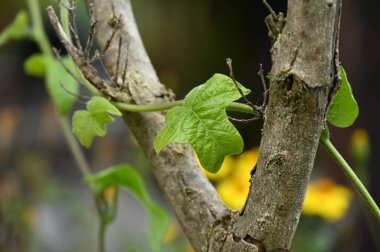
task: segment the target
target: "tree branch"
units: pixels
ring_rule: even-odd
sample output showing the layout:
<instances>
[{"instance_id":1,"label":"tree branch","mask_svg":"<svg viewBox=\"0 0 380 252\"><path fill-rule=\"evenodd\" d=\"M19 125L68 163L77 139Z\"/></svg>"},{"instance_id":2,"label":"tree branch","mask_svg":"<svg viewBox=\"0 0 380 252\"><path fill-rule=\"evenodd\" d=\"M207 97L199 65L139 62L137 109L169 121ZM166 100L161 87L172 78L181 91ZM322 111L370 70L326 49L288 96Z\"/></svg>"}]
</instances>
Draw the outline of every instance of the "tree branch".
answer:
<instances>
[{"instance_id":1,"label":"tree branch","mask_svg":"<svg viewBox=\"0 0 380 252\"><path fill-rule=\"evenodd\" d=\"M318 1L288 0L288 8L287 21L282 32L274 41L272 49L273 62L269 101L265 114L265 119L256 174L251 179L252 186L250 190L246 208L234 227L235 232L240 238L248 235L264 243L267 250L280 249L289 249L299 219L305 193L312 169L320 135L326 115L326 109L329 103L330 93L338 83L339 70L336 66L341 0Z\"/></svg>"},{"instance_id":2,"label":"tree branch","mask_svg":"<svg viewBox=\"0 0 380 252\"><path fill-rule=\"evenodd\" d=\"M133 113L124 113L124 119L141 146L146 156L152 165L155 176L169 203L176 214L187 236L196 250L201 251L207 250L207 239L211 230L215 227L215 222L222 223L223 216L228 216L230 212L220 200L215 190L195 161L193 151L186 145L172 145L157 155L153 147L153 142L159 131L164 127L164 113L156 112L147 114ZM97 41L103 49L112 30L109 25L109 20L118 15L122 14L120 32L123 41L120 53L120 59L127 59L128 65L125 83L119 83L129 94L133 103L140 104L161 103L173 100L172 92L168 90L160 83L153 67L146 53L136 26L129 0L112 0L108 1L92 0L96 17L99 22L97 26ZM113 40L105 56L105 67L113 80L118 56L118 42ZM116 78L119 82L124 78L121 70ZM113 14L112 5L117 13ZM120 68L124 69L123 61Z\"/></svg>"}]
</instances>

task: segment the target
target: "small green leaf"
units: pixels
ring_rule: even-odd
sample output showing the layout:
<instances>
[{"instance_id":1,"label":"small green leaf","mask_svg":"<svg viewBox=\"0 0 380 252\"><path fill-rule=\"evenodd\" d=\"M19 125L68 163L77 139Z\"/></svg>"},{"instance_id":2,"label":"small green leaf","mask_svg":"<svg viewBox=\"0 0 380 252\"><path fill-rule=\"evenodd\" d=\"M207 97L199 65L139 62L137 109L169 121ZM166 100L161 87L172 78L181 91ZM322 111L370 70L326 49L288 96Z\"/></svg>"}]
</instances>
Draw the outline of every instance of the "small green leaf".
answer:
<instances>
[{"instance_id":1,"label":"small green leaf","mask_svg":"<svg viewBox=\"0 0 380 252\"><path fill-rule=\"evenodd\" d=\"M237 154L243 150L243 140L239 133L228 119L226 112L226 106L233 101L241 97L231 78L221 74L216 74L204 84L193 89L186 97L183 102L183 106L173 108L167 113L166 120L166 126L159 134L155 140L154 145L156 152L160 152L165 146L171 143L187 143L191 145L196 152L202 166L208 171L213 173L217 172L220 168L226 155ZM250 91L239 84L244 93L248 94Z\"/></svg>"},{"instance_id":2,"label":"small green leaf","mask_svg":"<svg viewBox=\"0 0 380 252\"><path fill-rule=\"evenodd\" d=\"M6 43L11 40L19 40L24 38L28 36L29 34L28 26L29 24L29 17L26 11L24 10L20 10L16 16L13 22L10 24L1 32L0 37L0 46L2 46Z\"/></svg>"},{"instance_id":3,"label":"small green leaf","mask_svg":"<svg viewBox=\"0 0 380 252\"><path fill-rule=\"evenodd\" d=\"M95 114L104 113L106 112L112 114L119 116L121 116L122 115L120 111L112 104L106 99L103 97L98 96L94 96L91 100L87 106L88 111L95 115Z\"/></svg>"},{"instance_id":4,"label":"small green leaf","mask_svg":"<svg viewBox=\"0 0 380 252\"><path fill-rule=\"evenodd\" d=\"M359 109L356 101L352 93L352 90L349 83L345 71L341 65L340 68L342 79L342 83L338 91L333 98L327 114L327 121L337 127L348 127L353 124L357 117L359 113Z\"/></svg>"},{"instance_id":5,"label":"small green leaf","mask_svg":"<svg viewBox=\"0 0 380 252\"><path fill-rule=\"evenodd\" d=\"M79 92L79 88L78 84L75 79L71 76L57 59L50 57L46 57L45 60L46 71L45 80L47 87L49 93L60 114L63 115L67 115L70 111L72 106L76 99L75 95ZM71 59L67 58L62 58L65 65L73 72L75 72L75 68L73 63Z\"/></svg>"},{"instance_id":6,"label":"small green leaf","mask_svg":"<svg viewBox=\"0 0 380 252\"><path fill-rule=\"evenodd\" d=\"M33 54L24 61L24 69L25 73L31 76L38 77L42 77L46 74L45 57L41 54Z\"/></svg>"},{"instance_id":7,"label":"small green leaf","mask_svg":"<svg viewBox=\"0 0 380 252\"><path fill-rule=\"evenodd\" d=\"M124 188L133 194L143 205L147 213L150 226L150 244L153 251L160 251L161 244L169 224L169 217L165 210L153 203L153 202L149 196L146 188L140 176L132 167L127 164L121 164L108 169L90 177L86 178L87 181L94 184L96 192L99 193L110 187L115 186Z\"/></svg>"},{"instance_id":8,"label":"small green leaf","mask_svg":"<svg viewBox=\"0 0 380 252\"><path fill-rule=\"evenodd\" d=\"M108 113L120 116L122 115L120 111L106 99L98 96L94 96L87 105L88 111L83 110L79 110L74 113L72 123L73 121L73 131L80 141L82 145L89 149L95 136L105 136L107 132L106 124L115 121Z\"/></svg>"}]
</instances>

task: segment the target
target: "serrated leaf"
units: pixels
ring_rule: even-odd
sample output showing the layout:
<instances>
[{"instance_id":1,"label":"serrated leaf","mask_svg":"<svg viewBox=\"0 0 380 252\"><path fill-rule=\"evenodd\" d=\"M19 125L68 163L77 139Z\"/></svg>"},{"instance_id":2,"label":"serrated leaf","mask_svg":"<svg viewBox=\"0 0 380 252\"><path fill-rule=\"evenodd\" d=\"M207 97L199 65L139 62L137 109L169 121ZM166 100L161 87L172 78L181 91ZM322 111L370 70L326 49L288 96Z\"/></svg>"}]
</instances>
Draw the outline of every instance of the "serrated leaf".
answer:
<instances>
[{"instance_id":1,"label":"serrated leaf","mask_svg":"<svg viewBox=\"0 0 380 252\"><path fill-rule=\"evenodd\" d=\"M87 181L94 184L97 193L101 193L106 189L113 186L121 187L132 193L143 205L147 213L150 227L150 244L153 251L160 251L162 241L169 224L169 217L165 210L153 203L153 202L149 196L146 188L140 176L132 167L127 164L122 164L108 169L90 177L86 178Z\"/></svg>"},{"instance_id":2,"label":"serrated leaf","mask_svg":"<svg viewBox=\"0 0 380 252\"><path fill-rule=\"evenodd\" d=\"M99 136L101 137L107 135L107 129L106 125L114 120L108 113L120 116L122 115L120 111L106 99L102 97L98 96L94 96L89 102L87 106L88 111L83 110L79 110L74 113L72 122L73 124L73 132L78 138L82 145L89 149L95 136Z\"/></svg>"},{"instance_id":3,"label":"serrated leaf","mask_svg":"<svg viewBox=\"0 0 380 252\"><path fill-rule=\"evenodd\" d=\"M45 75L46 71L45 57L41 54L33 54L24 61L24 69L25 73L31 76L38 77L42 77Z\"/></svg>"},{"instance_id":4,"label":"serrated leaf","mask_svg":"<svg viewBox=\"0 0 380 252\"><path fill-rule=\"evenodd\" d=\"M352 93L352 90L347 78L346 73L341 65L340 68L342 79L342 83L338 91L333 98L327 114L327 121L335 126L345 128L343 127L348 127L353 124L357 117L359 113L359 109L356 101Z\"/></svg>"},{"instance_id":5,"label":"serrated leaf","mask_svg":"<svg viewBox=\"0 0 380 252\"><path fill-rule=\"evenodd\" d=\"M45 60L46 72L45 79L48 91L50 95L60 114L64 116L69 113L73 104L77 98L75 96L79 91L79 86L75 79L71 76L57 59L50 57L46 57ZM65 65L73 72L75 72L75 68L73 63L71 59L67 58L62 58Z\"/></svg>"},{"instance_id":6,"label":"serrated leaf","mask_svg":"<svg viewBox=\"0 0 380 252\"><path fill-rule=\"evenodd\" d=\"M226 106L233 101L241 97L231 78L221 74L216 74L204 84L193 89L186 97L183 102L183 106L175 107L168 111L166 118L166 126L159 134L155 140L154 145L156 152L160 152L165 146L171 143L187 143L191 145L195 151L199 159L202 166L208 171L214 173L219 170L226 155L237 154L243 150L243 140L239 133L228 119L226 112ZM239 84L244 93L248 94L250 91Z\"/></svg>"},{"instance_id":7,"label":"serrated leaf","mask_svg":"<svg viewBox=\"0 0 380 252\"><path fill-rule=\"evenodd\" d=\"M11 40L19 40L24 38L28 36L29 34L28 28L29 22L29 18L28 13L24 10L20 10L11 24L8 25L0 34L0 46L4 45L6 43Z\"/></svg>"}]
</instances>

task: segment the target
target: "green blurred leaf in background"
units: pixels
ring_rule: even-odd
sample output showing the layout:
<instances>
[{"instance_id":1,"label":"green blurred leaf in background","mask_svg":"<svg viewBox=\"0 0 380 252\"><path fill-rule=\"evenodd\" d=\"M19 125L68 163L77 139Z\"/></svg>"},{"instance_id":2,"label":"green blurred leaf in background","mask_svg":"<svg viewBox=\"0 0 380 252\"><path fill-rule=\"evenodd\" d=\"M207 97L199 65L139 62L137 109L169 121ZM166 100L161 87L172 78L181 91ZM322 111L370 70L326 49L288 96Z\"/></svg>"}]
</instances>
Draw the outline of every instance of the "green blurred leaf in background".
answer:
<instances>
[{"instance_id":1,"label":"green blurred leaf in background","mask_svg":"<svg viewBox=\"0 0 380 252\"><path fill-rule=\"evenodd\" d=\"M45 79L48 91L52 99L58 110L61 115L67 115L70 111L73 104L77 98L75 95L79 92L79 88L78 84L74 78L70 75L60 61L51 57L45 57L45 61L46 71ZM65 57L61 59L64 65L73 72L77 71L76 70L74 64L70 58Z\"/></svg>"},{"instance_id":2,"label":"green blurred leaf in background","mask_svg":"<svg viewBox=\"0 0 380 252\"><path fill-rule=\"evenodd\" d=\"M148 220L150 227L150 244L153 251L161 251L161 244L169 224L169 217L165 210L153 203L153 202L149 196L146 188L139 174L128 164L121 164L86 178L86 180L94 185L96 194L100 194L106 190L106 189L114 186L123 188L132 193L141 202L145 209L148 216Z\"/></svg>"},{"instance_id":3,"label":"green blurred leaf in background","mask_svg":"<svg viewBox=\"0 0 380 252\"><path fill-rule=\"evenodd\" d=\"M24 10L20 10L11 24L10 24L1 32L0 37L0 46L2 46L6 43L12 40L20 40L26 38L30 35L29 26L29 18L28 13Z\"/></svg>"}]
</instances>

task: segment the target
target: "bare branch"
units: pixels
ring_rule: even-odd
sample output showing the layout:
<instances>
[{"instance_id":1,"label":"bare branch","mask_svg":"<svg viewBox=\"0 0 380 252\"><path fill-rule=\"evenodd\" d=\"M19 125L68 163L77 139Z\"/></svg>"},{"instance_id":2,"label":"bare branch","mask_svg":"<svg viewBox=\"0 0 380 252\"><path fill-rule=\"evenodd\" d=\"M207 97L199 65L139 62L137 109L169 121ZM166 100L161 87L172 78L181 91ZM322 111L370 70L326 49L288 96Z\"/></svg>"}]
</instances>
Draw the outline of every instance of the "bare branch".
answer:
<instances>
[{"instance_id":1,"label":"bare branch","mask_svg":"<svg viewBox=\"0 0 380 252\"><path fill-rule=\"evenodd\" d=\"M261 82L263 86L263 103L261 107L264 108L266 106L267 102L267 98L268 92L266 84L264 75L264 71L262 67L262 64L260 64L260 69L259 67L258 75L260 78Z\"/></svg>"},{"instance_id":2,"label":"bare branch","mask_svg":"<svg viewBox=\"0 0 380 252\"><path fill-rule=\"evenodd\" d=\"M232 65L232 59L228 58L227 57L226 62L230 72L230 76L235 86L239 92L241 96L247 105L251 106L254 110L258 112L258 118L257 116L252 119L255 120L256 120L261 117L262 111L262 107L259 107L255 105L247 99L246 95L243 92L239 86L235 78Z\"/></svg>"},{"instance_id":3,"label":"bare branch","mask_svg":"<svg viewBox=\"0 0 380 252\"><path fill-rule=\"evenodd\" d=\"M182 145L174 145L164 149L158 156L152 145L152 143L165 122L163 113L132 113L124 118L132 132L140 144L145 154L152 164L152 169L159 185L179 219L185 232L197 251L205 251L213 245L208 244L210 237L214 237L214 233L225 231L224 225L229 225L222 221L215 225L215 220L221 220L224 216L228 216L230 212L219 199L215 190L195 161L192 150L188 146ZM90 0L94 5L95 14L99 20L96 37L101 48L111 48L105 52L105 65L114 78L119 53L121 59L126 59L125 70L122 74L128 83L128 90L131 94L133 100L136 104L169 102L170 93L160 83L142 43L133 15L130 0ZM114 33L111 29L108 21L115 16L111 5L119 13L123 13L122 25L119 30L122 40L122 47L120 51L117 42L110 43L107 38L108 34Z\"/></svg>"},{"instance_id":4,"label":"bare branch","mask_svg":"<svg viewBox=\"0 0 380 252\"><path fill-rule=\"evenodd\" d=\"M81 51L83 50L82 47L79 37L79 35L77 25L76 14L76 10L77 6L74 0L71 0L70 3L70 8L68 9L69 11L71 21L70 22L70 29L74 38L77 48Z\"/></svg>"},{"instance_id":5,"label":"bare branch","mask_svg":"<svg viewBox=\"0 0 380 252\"><path fill-rule=\"evenodd\" d=\"M63 45L76 64L82 72L85 78L93 84L104 96L109 97L117 101L121 101L125 99L125 95L117 91L117 90L110 86L110 83L100 78L96 71L94 67L90 65L87 59L84 55L84 53L74 46L68 38L63 29L53 8L50 6L46 9L53 27L60 41Z\"/></svg>"},{"instance_id":6,"label":"bare branch","mask_svg":"<svg viewBox=\"0 0 380 252\"><path fill-rule=\"evenodd\" d=\"M53 52L58 61L59 61L68 74L75 80L79 83L83 85L82 81L75 75L65 63L62 59L60 55L60 53L57 49L53 47Z\"/></svg>"},{"instance_id":7,"label":"bare branch","mask_svg":"<svg viewBox=\"0 0 380 252\"><path fill-rule=\"evenodd\" d=\"M116 68L114 77L114 81L113 81L116 85L117 87L117 82L119 74L120 62L121 55L122 41L122 37L120 34L118 48L117 59Z\"/></svg>"},{"instance_id":8,"label":"bare branch","mask_svg":"<svg viewBox=\"0 0 380 252\"><path fill-rule=\"evenodd\" d=\"M93 6L92 4L89 4L89 8L90 24L90 28L88 32L88 36L86 44L84 51L85 58L89 60L91 48L93 44L93 40L95 35L95 29L98 22L98 21L95 17Z\"/></svg>"}]
</instances>

